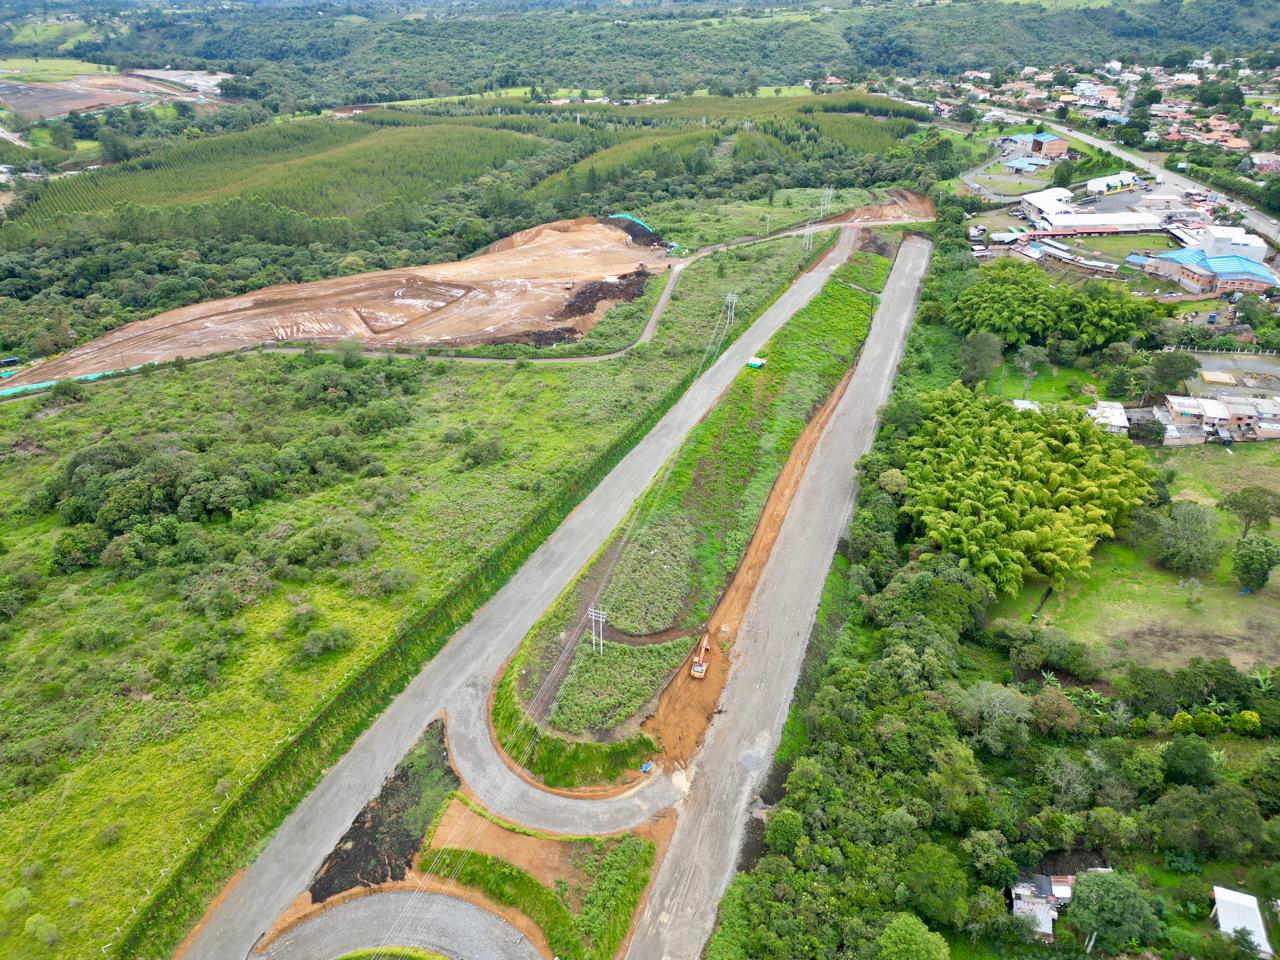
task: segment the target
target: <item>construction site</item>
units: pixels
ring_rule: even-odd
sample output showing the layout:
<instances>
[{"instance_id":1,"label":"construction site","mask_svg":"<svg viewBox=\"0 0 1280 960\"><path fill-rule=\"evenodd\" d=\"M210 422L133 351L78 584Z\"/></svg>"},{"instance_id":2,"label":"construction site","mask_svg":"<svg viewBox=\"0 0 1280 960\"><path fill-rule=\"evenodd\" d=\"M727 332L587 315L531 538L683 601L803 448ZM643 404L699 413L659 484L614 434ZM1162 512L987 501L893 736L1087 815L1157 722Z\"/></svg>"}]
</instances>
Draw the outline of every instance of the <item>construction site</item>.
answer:
<instances>
[{"instance_id":1,"label":"construction site","mask_svg":"<svg viewBox=\"0 0 1280 960\"><path fill-rule=\"evenodd\" d=\"M183 358L195 358L257 346L296 342L335 343L354 340L367 348L459 347L483 344L523 342L541 345L577 339L592 328L609 307L639 295L648 276L665 271L672 262L658 236L634 218L618 216L599 219L587 217L544 224L515 234L462 261L359 274L303 284L277 285L238 296L175 309L119 328L56 357L20 371L4 382L9 388L98 375Z\"/></svg>"}]
</instances>

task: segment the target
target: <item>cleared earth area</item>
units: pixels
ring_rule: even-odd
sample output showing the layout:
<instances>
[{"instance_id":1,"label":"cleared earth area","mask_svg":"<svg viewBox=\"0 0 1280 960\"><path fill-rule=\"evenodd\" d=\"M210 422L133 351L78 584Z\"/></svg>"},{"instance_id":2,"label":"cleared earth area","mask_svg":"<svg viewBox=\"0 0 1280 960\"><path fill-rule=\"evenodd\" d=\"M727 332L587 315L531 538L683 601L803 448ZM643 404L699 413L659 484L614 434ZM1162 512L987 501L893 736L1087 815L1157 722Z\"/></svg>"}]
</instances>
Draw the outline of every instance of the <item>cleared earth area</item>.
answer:
<instances>
[{"instance_id":1,"label":"cleared earth area","mask_svg":"<svg viewBox=\"0 0 1280 960\"><path fill-rule=\"evenodd\" d=\"M452 346L521 341L542 344L575 339L591 328L610 305L638 295L649 272L663 272L670 263L656 237L627 220L582 218L541 225L512 235L464 261L361 274L304 284L278 285L238 296L180 308L125 326L14 376L6 385L27 384L112 371L183 357L193 358L271 342L356 340L368 347Z\"/></svg>"}]
</instances>

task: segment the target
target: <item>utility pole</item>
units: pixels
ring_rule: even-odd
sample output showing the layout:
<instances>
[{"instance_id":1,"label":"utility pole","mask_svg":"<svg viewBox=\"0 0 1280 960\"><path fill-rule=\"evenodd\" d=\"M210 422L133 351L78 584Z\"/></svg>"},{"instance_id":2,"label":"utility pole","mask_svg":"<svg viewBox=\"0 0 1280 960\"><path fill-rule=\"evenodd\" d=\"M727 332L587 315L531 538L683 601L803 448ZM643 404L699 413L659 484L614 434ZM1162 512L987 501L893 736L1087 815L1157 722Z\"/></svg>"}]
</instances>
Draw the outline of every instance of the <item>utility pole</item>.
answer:
<instances>
[{"instance_id":1,"label":"utility pole","mask_svg":"<svg viewBox=\"0 0 1280 960\"><path fill-rule=\"evenodd\" d=\"M592 603L588 611L588 617L591 633L591 646L594 653L602 654L604 647L604 631L607 620L606 612Z\"/></svg>"}]
</instances>

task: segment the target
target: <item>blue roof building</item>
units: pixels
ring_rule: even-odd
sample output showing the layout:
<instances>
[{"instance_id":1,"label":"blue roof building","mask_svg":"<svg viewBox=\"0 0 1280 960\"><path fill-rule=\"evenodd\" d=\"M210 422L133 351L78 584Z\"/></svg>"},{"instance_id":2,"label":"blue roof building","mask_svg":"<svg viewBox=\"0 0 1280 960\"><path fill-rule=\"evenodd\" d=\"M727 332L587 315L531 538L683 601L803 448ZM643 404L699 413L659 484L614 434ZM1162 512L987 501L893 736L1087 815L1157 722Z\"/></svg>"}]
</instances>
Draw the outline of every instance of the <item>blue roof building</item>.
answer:
<instances>
[{"instance_id":1,"label":"blue roof building","mask_svg":"<svg viewBox=\"0 0 1280 960\"><path fill-rule=\"evenodd\" d=\"M1188 248L1159 254L1151 258L1145 266L1148 271L1176 279L1182 287L1196 293L1216 293L1235 290L1260 291L1280 284L1275 274L1263 264L1241 255L1209 256L1200 248Z\"/></svg>"}]
</instances>

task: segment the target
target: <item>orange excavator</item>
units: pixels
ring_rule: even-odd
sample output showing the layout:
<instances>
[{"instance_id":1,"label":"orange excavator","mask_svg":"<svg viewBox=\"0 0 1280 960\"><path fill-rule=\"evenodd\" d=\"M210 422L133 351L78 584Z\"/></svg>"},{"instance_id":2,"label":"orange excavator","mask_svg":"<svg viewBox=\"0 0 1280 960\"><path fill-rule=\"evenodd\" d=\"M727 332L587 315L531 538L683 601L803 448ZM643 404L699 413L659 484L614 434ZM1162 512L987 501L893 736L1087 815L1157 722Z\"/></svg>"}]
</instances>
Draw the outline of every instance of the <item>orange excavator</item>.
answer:
<instances>
[{"instance_id":1,"label":"orange excavator","mask_svg":"<svg viewBox=\"0 0 1280 960\"><path fill-rule=\"evenodd\" d=\"M704 634L696 654L691 666L690 673L693 678L697 679L701 679L705 676L707 664L707 657L709 649L709 634Z\"/></svg>"}]
</instances>

